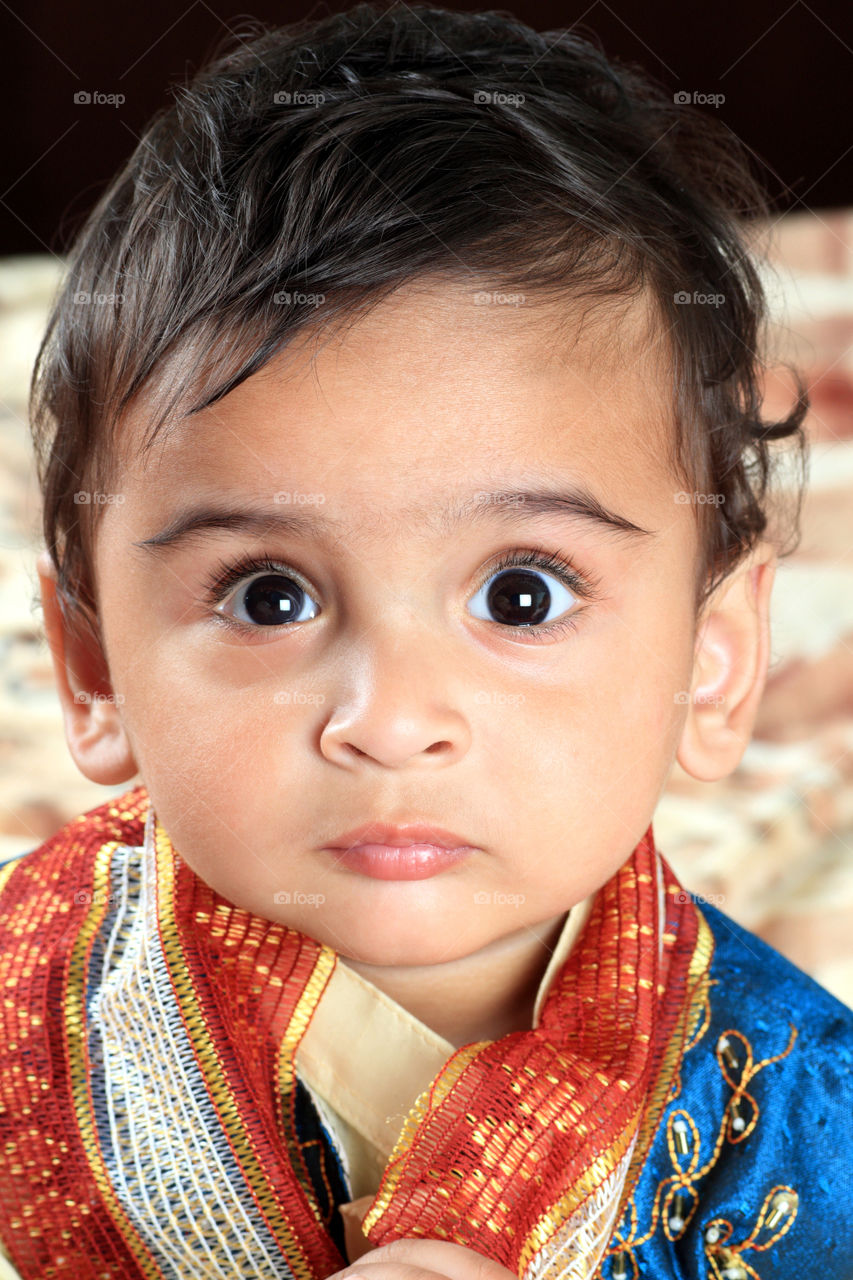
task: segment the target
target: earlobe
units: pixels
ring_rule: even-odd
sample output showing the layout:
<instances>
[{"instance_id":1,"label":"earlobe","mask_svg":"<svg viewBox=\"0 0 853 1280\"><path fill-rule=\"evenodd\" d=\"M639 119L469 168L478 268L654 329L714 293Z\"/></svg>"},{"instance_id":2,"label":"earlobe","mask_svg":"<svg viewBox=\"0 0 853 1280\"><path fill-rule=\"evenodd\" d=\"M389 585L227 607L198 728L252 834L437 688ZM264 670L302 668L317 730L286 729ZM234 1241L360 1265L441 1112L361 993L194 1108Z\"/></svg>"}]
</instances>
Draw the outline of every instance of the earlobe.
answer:
<instances>
[{"instance_id":1,"label":"earlobe","mask_svg":"<svg viewBox=\"0 0 853 1280\"><path fill-rule=\"evenodd\" d=\"M770 640L769 603L777 560L775 551L763 544L719 587L706 607L698 631L688 709L676 758L684 770L699 780L714 781L724 778L736 768L750 740L760 700L766 683Z\"/></svg>"},{"instance_id":2,"label":"earlobe","mask_svg":"<svg viewBox=\"0 0 853 1280\"><path fill-rule=\"evenodd\" d=\"M139 772L121 717L120 700L111 687L107 662L98 630L83 623L73 627L63 613L57 592L57 571L49 552L45 550L38 555L37 565L46 636L51 651L57 688L62 708L67 743L74 761L84 776L101 785L116 785L132 779Z\"/></svg>"}]
</instances>

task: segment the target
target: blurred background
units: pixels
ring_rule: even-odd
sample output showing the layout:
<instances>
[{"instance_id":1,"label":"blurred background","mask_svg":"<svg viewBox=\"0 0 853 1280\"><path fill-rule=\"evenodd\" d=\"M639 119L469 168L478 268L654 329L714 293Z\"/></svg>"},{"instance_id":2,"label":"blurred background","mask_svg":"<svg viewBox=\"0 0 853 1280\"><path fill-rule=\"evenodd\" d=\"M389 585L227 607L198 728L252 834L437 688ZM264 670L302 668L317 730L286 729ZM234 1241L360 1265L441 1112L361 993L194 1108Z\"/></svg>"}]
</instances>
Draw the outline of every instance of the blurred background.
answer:
<instances>
[{"instance_id":1,"label":"blurred background","mask_svg":"<svg viewBox=\"0 0 853 1280\"><path fill-rule=\"evenodd\" d=\"M714 111L751 151L773 202L774 215L760 230L774 324L768 342L768 412L786 409L785 380L772 366L788 359L800 366L810 388L811 468L799 547L779 564L772 603L771 667L753 739L733 776L717 784L695 782L676 766L653 822L657 843L685 884L774 945L848 1004L853 1005L853 149L853 8L843 5L717 2L712 9L648 2L639 8L603 3L525 3L510 10L539 31L570 27L598 39L610 56L640 64L672 92L716 96ZM157 0L123 10L120 28L106 0L67 6L46 0L1 0L0 31L7 56L0 90L7 126L0 149L0 852L0 858L34 847L71 818L131 786L99 787L79 774L68 752L37 600L36 553L41 548L40 505L27 424L27 382L72 236L115 171L131 152L152 112L171 101L170 88L192 73L230 32L245 33L248 15L215 0L178 4ZM317 17L349 6L255 3L250 16L270 25ZM481 10L489 5L451 4L451 8Z\"/></svg>"}]
</instances>

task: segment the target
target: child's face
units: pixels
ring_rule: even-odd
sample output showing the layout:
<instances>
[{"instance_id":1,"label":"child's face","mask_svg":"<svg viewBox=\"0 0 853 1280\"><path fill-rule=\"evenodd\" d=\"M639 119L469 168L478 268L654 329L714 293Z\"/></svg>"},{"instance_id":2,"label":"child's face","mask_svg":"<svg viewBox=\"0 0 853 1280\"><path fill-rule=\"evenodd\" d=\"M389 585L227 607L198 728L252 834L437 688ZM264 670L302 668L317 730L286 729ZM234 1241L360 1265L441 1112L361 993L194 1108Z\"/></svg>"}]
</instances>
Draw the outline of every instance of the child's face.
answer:
<instances>
[{"instance_id":1,"label":"child's face","mask_svg":"<svg viewBox=\"0 0 853 1280\"><path fill-rule=\"evenodd\" d=\"M136 764L176 849L205 880L236 905L299 929L369 964L432 964L471 953L512 932L556 917L605 882L624 861L650 821L677 751L693 671L695 515L667 466L672 398L661 347L634 343L639 317L630 313L587 331L575 347L555 326L560 309L475 303L475 294L407 290L319 349L312 374L308 338L179 430L144 462L131 462L99 528L95 563L102 631L112 685ZM421 881L378 880L337 865L326 847L342 833L371 820L436 823L480 848L459 864ZM600 599L586 603L547 570L524 581L551 591L544 627L572 616L578 625L534 639L516 624L499 625L487 594L503 552L536 549L568 557L581 575L595 575ZM480 516L443 533L437 519L448 505L486 493L546 486L582 486L605 507L650 533L632 536L575 514L480 501ZM291 599L298 621L265 626L247 577L224 601L224 612L245 622L242 633L218 623L204 585L220 564L248 555L277 562L279 599ZM333 522L338 535L203 529L169 547L140 547L190 510L224 507Z\"/></svg>"}]
</instances>

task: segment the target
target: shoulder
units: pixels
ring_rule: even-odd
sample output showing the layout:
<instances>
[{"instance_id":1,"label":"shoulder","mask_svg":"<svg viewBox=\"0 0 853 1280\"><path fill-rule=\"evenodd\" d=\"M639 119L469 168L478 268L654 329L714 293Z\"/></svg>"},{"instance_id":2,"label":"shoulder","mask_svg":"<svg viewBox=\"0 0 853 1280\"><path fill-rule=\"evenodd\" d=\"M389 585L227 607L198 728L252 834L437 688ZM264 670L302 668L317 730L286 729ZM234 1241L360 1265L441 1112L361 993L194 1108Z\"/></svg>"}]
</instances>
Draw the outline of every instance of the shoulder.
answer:
<instances>
[{"instance_id":1,"label":"shoulder","mask_svg":"<svg viewBox=\"0 0 853 1280\"><path fill-rule=\"evenodd\" d=\"M627 1213L616 1234L616 1252L603 1272L607 1280L651 1267L656 1276L703 1280L709 1276L793 1280L814 1274L814 1259L834 1257L848 1267L837 1274L853 1278L849 1264L853 1229L853 1202L837 1190L849 1184L849 1152L853 1147L853 1012L780 953L712 905L696 899L696 905L709 932L710 964L697 995L704 1009L686 1046Z\"/></svg>"},{"instance_id":2,"label":"shoulder","mask_svg":"<svg viewBox=\"0 0 853 1280\"><path fill-rule=\"evenodd\" d=\"M714 951L711 967L711 978L716 980L716 1002L730 1008L733 1014L750 1013L756 1018L773 1013L801 1026L812 1042L817 1035L830 1038L834 1047L846 1045L849 1053L842 1055L840 1064L849 1072L853 1066L850 1053L853 1048L853 1011L777 950L713 905L701 900L696 902L713 935Z\"/></svg>"},{"instance_id":3,"label":"shoulder","mask_svg":"<svg viewBox=\"0 0 853 1280\"><path fill-rule=\"evenodd\" d=\"M146 788L140 785L69 820L53 835L34 848L13 853L0 861L0 923L9 919L11 913L19 914L29 902L34 910L52 905L62 910L59 886L64 892L74 888L86 888L95 853L108 842L124 845L137 845L141 843L150 802Z\"/></svg>"}]
</instances>

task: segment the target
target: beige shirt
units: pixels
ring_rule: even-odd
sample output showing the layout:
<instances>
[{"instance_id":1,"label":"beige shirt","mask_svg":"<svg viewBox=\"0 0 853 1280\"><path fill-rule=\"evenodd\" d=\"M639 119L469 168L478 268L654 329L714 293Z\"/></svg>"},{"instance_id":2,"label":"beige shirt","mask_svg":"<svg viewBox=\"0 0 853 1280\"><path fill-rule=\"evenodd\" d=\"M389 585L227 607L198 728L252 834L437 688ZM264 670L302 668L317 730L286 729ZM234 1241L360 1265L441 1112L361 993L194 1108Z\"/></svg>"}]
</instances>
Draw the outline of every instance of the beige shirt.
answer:
<instances>
[{"instance_id":1,"label":"beige shirt","mask_svg":"<svg viewBox=\"0 0 853 1280\"><path fill-rule=\"evenodd\" d=\"M295 1053L296 1072L308 1090L324 1124L336 1138L352 1193L352 1201L341 1206L350 1263L373 1247L360 1230L361 1220L376 1192L410 1108L457 1048L345 964L338 962ZM537 1027L546 995L586 921L593 899L592 895L569 911L560 936L541 980L534 1005L533 1026Z\"/></svg>"}]
</instances>

